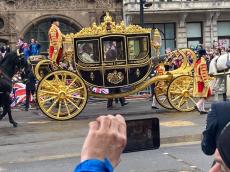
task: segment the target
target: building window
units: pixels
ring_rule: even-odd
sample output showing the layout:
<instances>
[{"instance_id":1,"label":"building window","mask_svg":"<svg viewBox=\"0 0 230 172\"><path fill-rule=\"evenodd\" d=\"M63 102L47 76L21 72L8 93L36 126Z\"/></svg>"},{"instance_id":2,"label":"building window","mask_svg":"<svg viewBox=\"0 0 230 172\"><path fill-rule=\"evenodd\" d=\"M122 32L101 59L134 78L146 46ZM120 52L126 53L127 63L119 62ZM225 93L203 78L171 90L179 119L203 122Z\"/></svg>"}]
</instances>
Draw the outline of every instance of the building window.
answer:
<instances>
[{"instance_id":1,"label":"building window","mask_svg":"<svg viewBox=\"0 0 230 172\"><path fill-rule=\"evenodd\" d=\"M4 26L4 21L1 17L0 19L0 28L1 30Z\"/></svg>"},{"instance_id":2,"label":"building window","mask_svg":"<svg viewBox=\"0 0 230 172\"><path fill-rule=\"evenodd\" d=\"M46 54L49 46L48 32L51 25L50 20L48 19L45 20L43 20L37 23L28 29L28 30L24 36L24 40L29 43L31 42L29 41L33 38L38 41L41 45L41 52ZM60 30L61 30L63 34L72 33L74 33L78 31L79 30L76 26L65 20L61 19L59 19L60 25Z\"/></svg>"},{"instance_id":3,"label":"building window","mask_svg":"<svg viewBox=\"0 0 230 172\"><path fill-rule=\"evenodd\" d=\"M217 24L218 40L219 44L221 47L228 48L230 45L230 21L221 21L217 23Z\"/></svg>"},{"instance_id":4,"label":"building window","mask_svg":"<svg viewBox=\"0 0 230 172\"><path fill-rule=\"evenodd\" d=\"M187 35L187 45L189 48L193 48L197 47L198 44L202 44L203 42L202 28L202 24L201 22L198 22L194 23L187 23L186 27Z\"/></svg>"},{"instance_id":5,"label":"building window","mask_svg":"<svg viewBox=\"0 0 230 172\"><path fill-rule=\"evenodd\" d=\"M160 54L164 54L166 49L169 48L172 50L176 48L176 36L175 27L175 23L167 23L153 24L147 23L149 24L145 24L145 27L152 28L156 28L160 31L162 40L162 44L160 52L162 53Z\"/></svg>"}]
</instances>

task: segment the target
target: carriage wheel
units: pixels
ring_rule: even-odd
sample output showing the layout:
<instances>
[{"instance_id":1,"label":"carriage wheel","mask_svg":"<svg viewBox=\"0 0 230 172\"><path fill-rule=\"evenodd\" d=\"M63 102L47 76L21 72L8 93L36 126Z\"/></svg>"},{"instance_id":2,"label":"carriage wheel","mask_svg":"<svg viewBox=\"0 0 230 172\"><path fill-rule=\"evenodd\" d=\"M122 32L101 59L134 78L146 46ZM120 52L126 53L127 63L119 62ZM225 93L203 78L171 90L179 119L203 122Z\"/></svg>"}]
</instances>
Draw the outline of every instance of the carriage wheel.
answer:
<instances>
[{"instance_id":1,"label":"carriage wheel","mask_svg":"<svg viewBox=\"0 0 230 172\"><path fill-rule=\"evenodd\" d=\"M155 88L154 88L156 100L161 106L167 109L173 109L173 108L170 104L168 100L167 94L167 90L169 85L171 81L159 81L158 83L157 81Z\"/></svg>"},{"instance_id":2,"label":"carriage wheel","mask_svg":"<svg viewBox=\"0 0 230 172\"><path fill-rule=\"evenodd\" d=\"M38 62L36 66L35 65L34 73L37 80L40 81L47 73L49 70L49 73L52 72L50 66L50 60L40 60L42 61ZM42 70L42 66L48 66L46 67L48 71L47 70L45 74L44 70Z\"/></svg>"},{"instance_id":3,"label":"carriage wheel","mask_svg":"<svg viewBox=\"0 0 230 172\"><path fill-rule=\"evenodd\" d=\"M185 76L180 76L174 79L169 86L167 91L169 102L173 108L177 109L178 111L185 112L189 112L195 109L194 107L197 100L193 96L193 78L192 76L184 75Z\"/></svg>"},{"instance_id":4,"label":"carriage wheel","mask_svg":"<svg viewBox=\"0 0 230 172\"><path fill-rule=\"evenodd\" d=\"M43 78L40 82L38 86L37 93L37 101L40 108L44 114L53 119L58 120L66 120L71 119L75 117L80 114L80 113L84 108L87 102L87 89L84 82L79 76L72 72L68 71L60 70L61 71L56 71L49 74Z\"/></svg>"}]
</instances>

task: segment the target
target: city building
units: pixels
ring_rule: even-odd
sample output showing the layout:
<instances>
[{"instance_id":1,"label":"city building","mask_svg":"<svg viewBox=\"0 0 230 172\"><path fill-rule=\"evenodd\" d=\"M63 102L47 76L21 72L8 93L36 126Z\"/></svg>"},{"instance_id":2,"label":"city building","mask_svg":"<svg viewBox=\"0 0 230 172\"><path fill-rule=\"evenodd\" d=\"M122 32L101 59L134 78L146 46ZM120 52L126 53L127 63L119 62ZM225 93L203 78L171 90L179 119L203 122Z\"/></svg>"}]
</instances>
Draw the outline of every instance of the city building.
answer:
<instances>
[{"instance_id":1,"label":"city building","mask_svg":"<svg viewBox=\"0 0 230 172\"><path fill-rule=\"evenodd\" d=\"M9 44L12 48L16 46L16 42L19 37L24 39L25 41L29 42L31 38L34 38L40 42L42 52L46 52L48 47L48 30L50 26L50 19L52 15L58 18L61 24L60 27L63 33L78 32L81 28L90 26L94 22L99 23L99 22L104 14L104 12L109 10L111 15L115 18L116 21L122 21L122 0L55 0L0 0L0 46L5 44Z\"/></svg>"},{"instance_id":2,"label":"city building","mask_svg":"<svg viewBox=\"0 0 230 172\"><path fill-rule=\"evenodd\" d=\"M175 49L176 48L195 47L199 44L202 44L206 47L210 47L214 45L218 42L225 47L229 47L230 43L230 0L144 0L144 2L153 3L150 7L144 9L144 27L157 28L160 30L162 38L162 52L167 48ZM125 23L140 24L140 0L124 0L123 5Z\"/></svg>"}]
</instances>

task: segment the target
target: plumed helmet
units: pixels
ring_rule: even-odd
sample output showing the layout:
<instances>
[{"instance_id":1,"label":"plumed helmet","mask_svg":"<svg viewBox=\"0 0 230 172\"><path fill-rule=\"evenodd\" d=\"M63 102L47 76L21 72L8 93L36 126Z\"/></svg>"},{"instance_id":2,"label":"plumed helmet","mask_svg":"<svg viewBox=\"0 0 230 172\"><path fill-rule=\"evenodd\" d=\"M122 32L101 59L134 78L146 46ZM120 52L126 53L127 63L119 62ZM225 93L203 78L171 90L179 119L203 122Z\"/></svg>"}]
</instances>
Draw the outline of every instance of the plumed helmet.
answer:
<instances>
[{"instance_id":1,"label":"plumed helmet","mask_svg":"<svg viewBox=\"0 0 230 172\"><path fill-rule=\"evenodd\" d=\"M52 16L50 20L51 22L51 24L59 20L56 18L58 17Z\"/></svg>"}]
</instances>

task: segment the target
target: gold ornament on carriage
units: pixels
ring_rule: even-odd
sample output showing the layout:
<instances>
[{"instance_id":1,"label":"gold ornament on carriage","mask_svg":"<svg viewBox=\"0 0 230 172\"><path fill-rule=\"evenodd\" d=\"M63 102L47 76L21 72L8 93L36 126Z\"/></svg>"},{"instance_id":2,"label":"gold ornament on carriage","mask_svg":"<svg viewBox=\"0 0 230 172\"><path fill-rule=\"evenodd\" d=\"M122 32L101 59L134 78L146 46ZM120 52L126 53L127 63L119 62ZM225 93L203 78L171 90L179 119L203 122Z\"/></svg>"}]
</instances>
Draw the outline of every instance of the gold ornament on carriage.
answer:
<instances>
[{"instance_id":1,"label":"gold ornament on carriage","mask_svg":"<svg viewBox=\"0 0 230 172\"><path fill-rule=\"evenodd\" d=\"M121 83L124 79L124 76L122 72L117 72L117 70L114 70L113 73L109 73L107 77L107 81L113 84L117 84Z\"/></svg>"},{"instance_id":2,"label":"gold ornament on carriage","mask_svg":"<svg viewBox=\"0 0 230 172\"><path fill-rule=\"evenodd\" d=\"M130 34L147 33L151 33L151 29L147 28L143 28L137 25L130 25L126 27L124 21L120 22L122 23L117 24L114 22L113 21L112 17L110 16L108 12L107 12L105 17L104 18L104 22L98 25L94 22L91 27L88 27L84 28L79 32L75 34L72 33L65 36L73 38L88 37L101 36L106 35L110 33L115 34Z\"/></svg>"}]
</instances>

